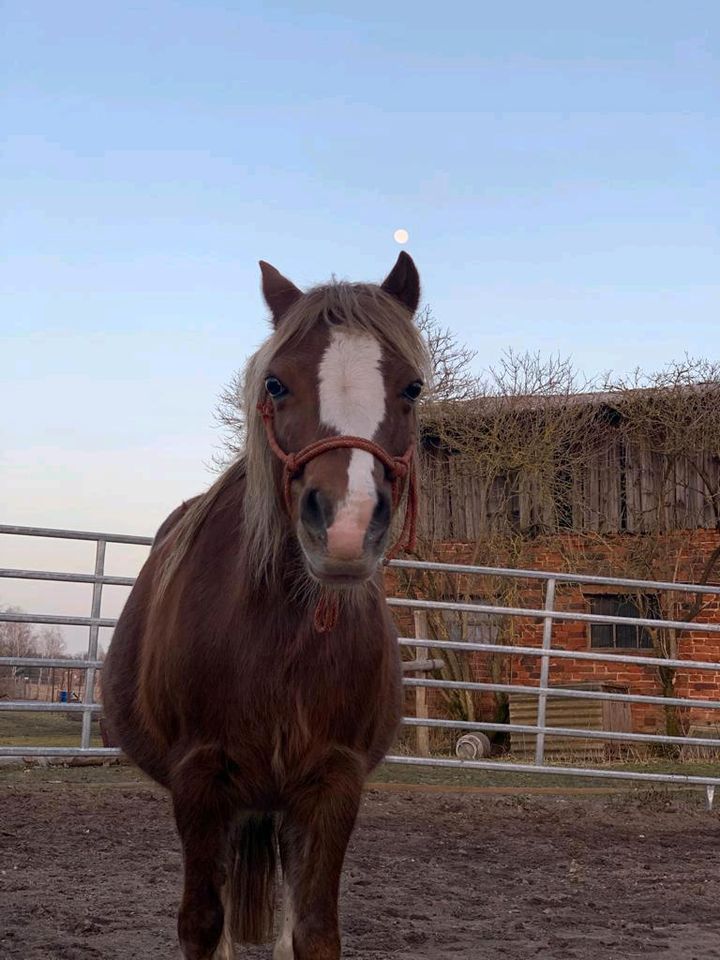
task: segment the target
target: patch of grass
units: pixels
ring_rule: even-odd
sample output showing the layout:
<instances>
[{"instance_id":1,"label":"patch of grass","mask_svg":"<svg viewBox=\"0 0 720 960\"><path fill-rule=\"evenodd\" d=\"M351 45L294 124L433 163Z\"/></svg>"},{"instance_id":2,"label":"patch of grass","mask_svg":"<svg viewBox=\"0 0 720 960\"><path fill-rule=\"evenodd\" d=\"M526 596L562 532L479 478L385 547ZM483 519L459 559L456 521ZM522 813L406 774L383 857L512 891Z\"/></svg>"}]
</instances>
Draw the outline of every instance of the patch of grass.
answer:
<instances>
[{"instance_id":1,"label":"patch of grass","mask_svg":"<svg viewBox=\"0 0 720 960\"><path fill-rule=\"evenodd\" d=\"M79 747L82 724L79 713L75 717L69 714L23 711L3 712L0 702L0 746L24 746ZM92 721L91 746L103 746L97 721Z\"/></svg>"},{"instance_id":2,"label":"patch of grass","mask_svg":"<svg viewBox=\"0 0 720 960\"><path fill-rule=\"evenodd\" d=\"M504 773L500 770L480 771L451 768L428 768L385 764L379 767L371 777L370 784L388 784L412 787L418 785L449 789L462 788L487 788L514 795L532 794L540 788L547 793L570 791L614 794L619 798L630 795L648 800L666 798L670 795L697 796L697 803L704 803L704 788L684 788L660 783L653 784L614 780L575 778L566 776L519 774ZM0 767L0 783L4 786L49 782L62 783L101 788L144 786L162 793L162 788L156 785L132 764L111 762L96 766L70 767L63 766ZM674 765L663 762L644 769L655 772L688 773L699 775L713 775L717 772L712 766L698 764Z\"/></svg>"},{"instance_id":3,"label":"patch of grass","mask_svg":"<svg viewBox=\"0 0 720 960\"><path fill-rule=\"evenodd\" d=\"M623 792L635 790L660 791L686 789L681 785L549 774L517 773L503 770L503 760L498 760L496 769L483 770L391 764L382 764L370 778L375 783L506 789L510 791L535 790L539 788L563 790L572 789L612 790ZM79 718L70 720L69 715L38 712L3 712L0 704L0 745L25 746L79 747L81 724ZM720 776L720 758L715 762L696 760L685 762L634 756L626 760L600 764L599 769L715 777ZM97 774L89 772L85 775L92 782L96 776L102 782L105 778L127 780L140 773L133 767L124 764L122 768L87 768L99 770ZM564 761L553 761L558 765L596 766L592 761L580 756ZM97 722L93 722L91 746L102 746ZM0 778L7 780L10 772L0 768ZM51 776L58 777L62 768L53 767ZM48 772L37 770L37 776L43 777ZM25 772L36 776L35 770ZM699 791L704 792L702 787L694 787ZM71 776L79 776L76 770Z\"/></svg>"},{"instance_id":4,"label":"patch of grass","mask_svg":"<svg viewBox=\"0 0 720 960\"><path fill-rule=\"evenodd\" d=\"M147 777L136 767L126 762L120 763L105 761L102 765L82 766L22 766L0 767L0 796L3 789L14 788L30 789L50 783L54 785L66 784L74 788L79 786L101 790L133 788L146 788L160 795L164 795L164 790Z\"/></svg>"},{"instance_id":5,"label":"patch of grass","mask_svg":"<svg viewBox=\"0 0 720 960\"><path fill-rule=\"evenodd\" d=\"M623 790L643 789L648 790L663 790L684 788L683 784L671 784L634 781L622 779L582 777L548 773L537 774L503 771L503 760L497 760L497 769L487 770L465 769L454 767L430 767L394 764L383 764L373 774L372 781L382 783L398 783L491 788L555 788L559 789L580 788ZM720 777L720 763L698 762L683 762L657 759L640 762L621 762L597 764L591 762L575 764L607 771L614 771ZM558 760L546 765L569 766L574 764Z\"/></svg>"}]
</instances>

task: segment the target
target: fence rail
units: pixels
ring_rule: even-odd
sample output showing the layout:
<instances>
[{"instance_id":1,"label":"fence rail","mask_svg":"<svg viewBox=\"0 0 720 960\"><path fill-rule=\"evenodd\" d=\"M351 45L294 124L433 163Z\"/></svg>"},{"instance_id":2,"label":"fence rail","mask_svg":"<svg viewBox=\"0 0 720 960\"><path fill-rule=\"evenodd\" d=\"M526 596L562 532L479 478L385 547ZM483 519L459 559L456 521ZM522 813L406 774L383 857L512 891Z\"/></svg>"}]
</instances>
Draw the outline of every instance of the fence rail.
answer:
<instances>
[{"instance_id":1,"label":"fence rail","mask_svg":"<svg viewBox=\"0 0 720 960\"><path fill-rule=\"evenodd\" d=\"M547 724L547 698L611 701L714 710L720 708L719 699L656 696L555 687L550 685L551 660L571 660L670 668L676 670L720 671L720 662L561 649L553 647L553 623L565 621L640 626L714 635L720 633L720 624L617 616L556 610L555 590L558 583L720 596L720 586L617 578L588 575L404 560L395 560L390 566L412 570L542 581L545 586L543 608L529 608L393 597L387 601L392 607L413 609L420 618L423 611L434 610L542 620L542 647L436 640L426 636L400 637L399 644L420 650L447 650L540 658L540 674L538 686L404 677L407 687L451 689L520 694L538 698L537 724L498 723L452 720L427 716L403 717L403 723L410 727L530 734L536 736L535 763L513 763L502 760L470 760L420 756L388 756L388 763L582 777L705 786L710 802L719 777L555 765L545 761L545 738L552 735L585 740L689 746L720 749L720 739L698 736L687 737L554 726ZM79 747L0 746L0 757L117 757L119 749L91 746L91 721L103 708L95 700L96 675L103 665L97 657L99 628L112 628L117 620L101 615L103 587L112 586L132 587L135 578L106 575L105 568L107 544L152 545L152 538L119 534L8 525L0 525L0 534L95 542L95 560L93 573L75 573L0 567L0 579L92 584L91 616L68 616L0 611L0 622L82 626L88 628L87 658L0 657L0 666L69 668L85 671L83 698L81 703L47 703L29 700L0 701L0 711L33 711L83 714Z\"/></svg>"}]
</instances>

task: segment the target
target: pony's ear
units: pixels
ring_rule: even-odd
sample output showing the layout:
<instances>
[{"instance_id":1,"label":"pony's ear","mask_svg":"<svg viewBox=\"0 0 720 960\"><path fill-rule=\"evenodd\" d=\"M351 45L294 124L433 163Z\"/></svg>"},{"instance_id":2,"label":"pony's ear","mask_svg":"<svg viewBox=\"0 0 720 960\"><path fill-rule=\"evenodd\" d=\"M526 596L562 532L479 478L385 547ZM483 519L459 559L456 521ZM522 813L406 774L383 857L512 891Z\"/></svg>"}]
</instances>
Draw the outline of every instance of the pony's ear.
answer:
<instances>
[{"instance_id":1,"label":"pony's ear","mask_svg":"<svg viewBox=\"0 0 720 960\"><path fill-rule=\"evenodd\" d=\"M401 251L393 268L380 287L387 293L399 300L412 314L416 313L420 298L420 278L413 259L405 252Z\"/></svg>"},{"instance_id":2,"label":"pony's ear","mask_svg":"<svg viewBox=\"0 0 720 960\"><path fill-rule=\"evenodd\" d=\"M262 291L266 302L272 314L274 326L277 327L284 315L290 308L303 294L294 284L285 277L274 267L263 260L259 261L262 277Z\"/></svg>"}]
</instances>

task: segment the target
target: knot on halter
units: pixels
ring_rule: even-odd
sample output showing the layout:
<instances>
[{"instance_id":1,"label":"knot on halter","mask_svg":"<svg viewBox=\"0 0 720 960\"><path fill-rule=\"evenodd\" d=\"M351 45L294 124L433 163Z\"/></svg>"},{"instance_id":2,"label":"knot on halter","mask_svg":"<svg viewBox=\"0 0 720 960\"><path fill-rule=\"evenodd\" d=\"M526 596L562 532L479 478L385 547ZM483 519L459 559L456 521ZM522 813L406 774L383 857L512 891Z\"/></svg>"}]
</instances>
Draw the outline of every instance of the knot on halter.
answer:
<instances>
[{"instance_id":1,"label":"knot on halter","mask_svg":"<svg viewBox=\"0 0 720 960\"><path fill-rule=\"evenodd\" d=\"M337 594L327 596L323 596L317 603L314 614L313 623L315 630L319 633L326 633L333 629L336 624L339 611L339 599Z\"/></svg>"},{"instance_id":2,"label":"knot on halter","mask_svg":"<svg viewBox=\"0 0 720 960\"><path fill-rule=\"evenodd\" d=\"M347 435L340 435L315 441L298 451L289 453L283 450L277 438L274 423L274 406L269 398L256 406L263 419L270 448L283 464L283 492L286 510L290 516L292 512L292 481L297 477L308 462L329 451L339 449L359 449L368 452L384 465L391 483L393 511L399 506L404 490L407 485L407 498L403 527L399 538L384 558L386 564L401 550L415 550L418 501L418 486L416 472L414 468L415 445L413 440L403 456L393 456L376 443L365 438ZM318 632L326 632L334 627L337 617L338 603L321 602L315 614L315 627Z\"/></svg>"},{"instance_id":3,"label":"knot on halter","mask_svg":"<svg viewBox=\"0 0 720 960\"><path fill-rule=\"evenodd\" d=\"M409 463L402 457L395 457L393 460L392 470L391 471L392 475L391 479L404 479L407 477L409 470Z\"/></svg>"}]
</instances>

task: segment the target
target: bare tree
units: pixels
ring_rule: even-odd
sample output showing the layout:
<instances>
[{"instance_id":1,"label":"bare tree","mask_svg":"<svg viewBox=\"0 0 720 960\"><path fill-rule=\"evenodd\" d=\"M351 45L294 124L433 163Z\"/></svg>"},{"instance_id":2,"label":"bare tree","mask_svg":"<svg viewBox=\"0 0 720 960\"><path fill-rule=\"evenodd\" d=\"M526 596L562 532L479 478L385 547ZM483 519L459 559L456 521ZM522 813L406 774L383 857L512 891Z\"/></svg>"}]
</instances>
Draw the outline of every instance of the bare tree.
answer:
<instances>
[{"instance_id":1,"label":"bare tree","mask_svg":"<svg viewBox=\"0 0 720 960\"><path fill-rule=\"evenodd\" d=\"M40 631L37 644L40 656L50 659L58 659L65 655L66 647L66 643L62 633L57 626L49 626Z\"/></svg>"},{"instance_id":2,"label":"bare tree","mask_svg":"<svg viewBox=\"0 0 720 960\"><path fill-rule=\"evenodd\" d=\"M423 412L426 452L424 470L436 502L426 499L423 529L429 539L445 538L447 531L436 521L444 515L454 520L453 538L477 543L487 536L516 531L526 537L557 528L564 520L572 494L573 481L584 461L596 453L597 441L601 439L594 427L598 416L597 404L583 402L589 383L578 375L569 361L554 357L544 362L538 355L506 353L477 385L481 392L468 401L442 400L427 405Z\"/></svg>"},{"instance_id":3,"label":"bare tree","mask_svg":"<svg viewBox=\"0 0 720 960\"><path fill-rule=\"evenodd\" d=\"M221 391L215 411L215 420L218 427L222 432L222 448L214 457L215 466L220 470L224 469L243 452L245 435L245 412L243 408L243 379L242 374L239 370L233 376L231 380Z\"/></svg>"},{"instance_id":4,"label":"bare tree","mask_svg":"<svg viewBox=\"0 0 720 960\"><path fill-rule=\"evenodd\" d=\"M433 315L430 307L426 307L418 314L416 322L426 341L431 362L432 380L427 386L424 396L424 404L436 402L442 400L467 400L477 396L479 387L477 374L474 370L474 364L477 356L476 352L461 342L450 329L442 327Z\"/></svg>"},{"instance_id":5,"label":"bare tree","mask_svg":"<svg viewBox=\"0 0 720 960\"><path fill-rule=\"evenodd\" d=\"M26 657L37 656L38 649L36 636L30 624L19 622L10 622L2 621L0 625L0 656L13 657ZM4 608L4 612L17 614L24 613L19 607L8 606ZM16 666L10 666L7 670L9 675L14 678L20 668Z\"/></svg>"}]
</instances>

